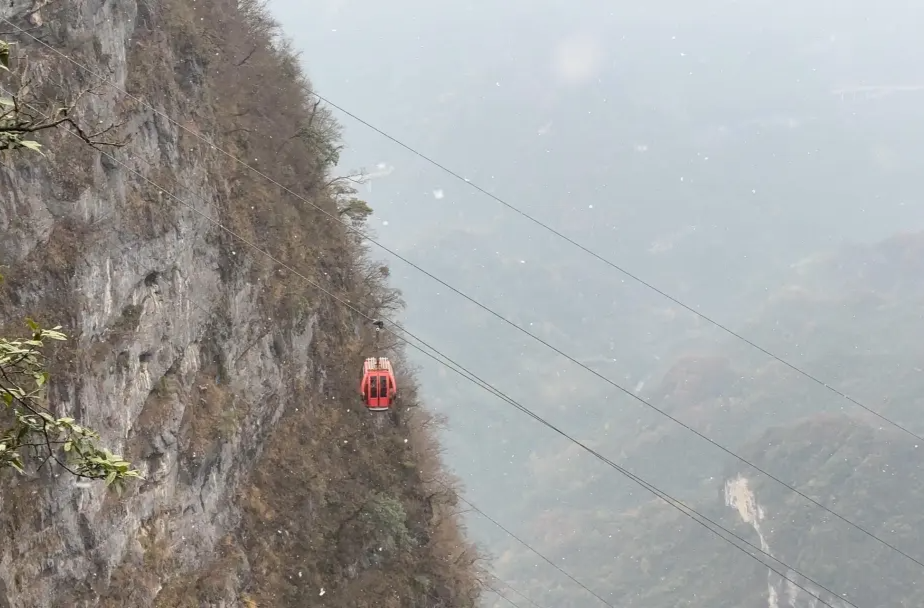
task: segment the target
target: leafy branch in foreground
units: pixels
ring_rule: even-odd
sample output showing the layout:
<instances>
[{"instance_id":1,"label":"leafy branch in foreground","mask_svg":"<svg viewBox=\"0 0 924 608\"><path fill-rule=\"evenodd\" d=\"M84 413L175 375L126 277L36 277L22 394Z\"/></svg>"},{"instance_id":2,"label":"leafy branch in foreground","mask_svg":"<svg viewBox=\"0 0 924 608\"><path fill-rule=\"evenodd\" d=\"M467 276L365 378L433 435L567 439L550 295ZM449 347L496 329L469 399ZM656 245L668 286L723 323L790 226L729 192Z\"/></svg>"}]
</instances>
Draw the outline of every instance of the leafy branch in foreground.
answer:
<instances>
[{"instance_id":1,"label":"leafy branch in foreground","mask_svg":"<svg viewBox=\"0 0 924 608\"><path fill-rule=\"evenodd\" d=\"M121 493L125 481L131 478L142 478L141 474L120 456L98 446L99 435L93 430L79 424L71 417L55 417L46 406L48 374L42 349L46 340L64 341L68 338L56 328L47 331L28 318L32 338L25 340L10 340L0 337L0 454L0 472L10 467L25 475L24 458L30 457L38 461L37 472L51 460L75 477L103 481ZM13 93L0 85L0 151L27 148L41 153L40 144L29 137L39 132L60 127L68 128L91 147L100 144L118 146L123 144L100 141L96 138L119 125L113 125L98 133L88 134L71 118L76 104L87 91L78 95L73 103L64 105L44 114L34 109L35 104L23 101L23 97L30 99L29 86L21 79L26 69L11 70L11 46L0 39L0 75L7 72L18 85Z\"/></svg>"},{"instance_id":2,"label":"leafy branch in foreground","mask_svg":"<svg viewBox=\"0 0 924 608\"><path fill-rule=\"evenodd\" d=\"M132 478L142 478L141 474L120 456L97 446L98 434L92 430L76 423L73 418L53 416L45 405L48 375L42 350L45 340L64 341L68 338L56 327L51 330L43 329L29 318L27 322L32 332L31 338L26 340L8 340L0 337L0 394L6 409L0 423L0 471L9 467L25 474L24 456L28 455L39 462L38 471L51 459L75 477L105 481L107 486L113 486L121 493L125 480Z\"/></svg>"},{"instance_id":3,"label":"leafy branch in foreground","mask_svg":"<svg viewBox=\"0 0 924 608\"><path fill-rule=\"evenodd\" d=\"M81 92L71 103L54 105L47 113L36 110L37 100L31 100L28 84L22 83L21 75L14 72L11 68L11 45L0 39L0 73L6 72L20 82L15 91L0 86L0 151L26 148L41 153L41 144L30 138L40 132L60 127L67 128L86 143L94 147L104 146L121 147L125 142L111 142L101 139L122 124L113 124L98 132L90 133L84 130L73 117L75 113L75 106L89 90Z\"/></svg>"}]
</instances>

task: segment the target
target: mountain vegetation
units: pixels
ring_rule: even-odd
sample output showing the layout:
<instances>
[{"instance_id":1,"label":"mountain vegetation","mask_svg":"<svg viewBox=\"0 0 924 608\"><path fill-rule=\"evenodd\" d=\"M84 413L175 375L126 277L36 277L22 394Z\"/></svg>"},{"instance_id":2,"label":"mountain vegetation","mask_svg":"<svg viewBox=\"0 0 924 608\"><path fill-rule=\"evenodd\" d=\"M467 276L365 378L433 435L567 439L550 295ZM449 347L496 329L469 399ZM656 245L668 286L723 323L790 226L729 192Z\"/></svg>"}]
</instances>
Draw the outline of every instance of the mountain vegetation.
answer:
<instances>
[{"instance_id":1,"label":"mountain vegetation","mask_svg":"<svg viewBox=\"0 0 924 608\"><path fill-rule=\"evenodd\" d=\"M50 3L38 6L16 0L3 9L2 86L16 93L4 106L0 174L0 262L2 266L0 366L17 365L21 377L3 385L9 409L4 412L1 462L21 471L0 471L0 601L0 606L183 606L472 607L479 600L482 556L465 538L457 510L458 481L443 468L435 432L440 423L424 406L398 340L377 341L366 319L395 314L404 302L388 281L388 269L370 256L350 229L363 228L370 209L334 171L342 145L340 127L316 97L289 44L260 1ZM363 357L386 354L398 365L402 405L384 416L369 415L355 395ZM118 483L119 494L102 484L76 482L69 473ZM15 328L28 316L33 336L18 341ZM84 463L74 469L60 453L76 454ZM38 448L28 463L19 455Z\"/></svg>"},{"instance_id":2,"label":"mountain vegetation","mask_svg":"<svg viewBox=\"0 0 924 608\"><path fill-rule=\"evenodd\" d=\"M777 361L758 355L730 337L718 343L700 337L701 349L679 348L659 380L642 394L654 404L857 525L863 532L718 449L704 450L700 440L671 421L654 416L640 423L616 411L587 440L603 453L620 455L617 461L740 536L753 546L732 539L758 560L750 559L675 509L573 449L532 455L529 468L531 492L523 496L523 505L543 505L543 512L517 531L543 553L615 606L712 606L817 606L815 596L834 606L918 606L924 600L919 583L922 567L887 544L922 562L920 497L924 489L920 413L921 347L908 330L923 321L919 249L924 243L924 233L907 233L870 245L852 245L796 263L790 276L757 305L742 333L905 428L899 428L834 394ZM582 607L594 599L562 577L537 566L529 550L498 537L492 548L500 556L497 573L540 604ZM784 567L754 549L758 546L793 569ZM689 450L680 460L677 448Z\"/></svg>"}]
</instances>

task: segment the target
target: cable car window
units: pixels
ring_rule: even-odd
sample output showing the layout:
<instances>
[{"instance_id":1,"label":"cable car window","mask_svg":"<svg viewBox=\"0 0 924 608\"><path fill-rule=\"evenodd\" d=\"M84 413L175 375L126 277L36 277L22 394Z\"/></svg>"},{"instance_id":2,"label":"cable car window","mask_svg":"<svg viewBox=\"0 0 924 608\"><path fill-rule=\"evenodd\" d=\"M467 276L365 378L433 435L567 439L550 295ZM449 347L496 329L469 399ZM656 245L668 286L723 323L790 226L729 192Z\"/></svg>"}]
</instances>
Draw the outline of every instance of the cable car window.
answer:
<instances>
[{"instance_id":1,"label":"cable car window","mask_svg":"<svg viewBox=\"0 0 924 608\"><path fill-rule=\"evenodd\" d=\"M378 398L377 387L377 377L373 375L370 378L370 398Z\"/></svg>"}]
</instances>

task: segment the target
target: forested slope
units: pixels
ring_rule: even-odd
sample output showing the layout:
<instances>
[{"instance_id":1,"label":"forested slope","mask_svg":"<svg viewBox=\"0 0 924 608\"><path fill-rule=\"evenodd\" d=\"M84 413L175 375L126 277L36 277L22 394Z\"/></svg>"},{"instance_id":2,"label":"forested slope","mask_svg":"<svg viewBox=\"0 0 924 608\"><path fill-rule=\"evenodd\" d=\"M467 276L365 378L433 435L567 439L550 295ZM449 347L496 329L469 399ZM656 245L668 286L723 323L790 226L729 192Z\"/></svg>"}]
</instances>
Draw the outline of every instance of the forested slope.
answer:
<instances>
[{"instance_id":1,"label":"forested slope","mask_svg":"<svg viewBox=\"0 0 924 608\"><path fill-rule=\"evenodd\" d=\"M850 245L804 259L750 311L748 323L739 332L908 430L901 429L731 337L718 341L702 338L675 351L664 371L642 394L650 402L831 510L836 516L661 416L633 419L641 404L621 403L600 425L613 430L589 434L594 447L742 537L755 547L745 547L778 573L750 559L665 503L575 450L536 454L531 463L533 493L523 499L547 509L519 531L547 556L567 564L567 570L616 606L817 606L813 594L834 606L920 606L922 566L887 546L891 545L921 562L924 524L919 506L924 487L924 460L920 436L924 431L920 407L922 348L916 330L924 319L921 274L922 233L908 233L869 245ZM564 581L549 588L547 572L534 566L528 551L517 547L502 554L500 573L539 602L560 606L585 606L589 595ZM759 546L786 566L754 550Z\"/></svg>"},{"instance_id":2,"label":"forested slope","mask_svg":"<svg viewBox=\"0 0 924 608\"><path fill-rule=\"evenodd\" d=\"M48 408L99 430L102 442L126 457L145 476L117 496L100 482L79 483L59 469L29 460L24 475L4 470L0 490L0 606L248 606L404 607L473 606L478 594L477 552L466 542L455 514L455 481L442 470L433 419L417 400L414 376L401 371L402 407L377 418L364 411L355 394L362 359L377 352L365 317L393 314L403 305L384 268L371 258L346 226L361 226L368 210L332 172L341 149L339 126L315 98L295 56L260 3L217 0L148 2L93 0L40 4L16 0L0 8L2 38L12 44L10 72L0 74L3 87L39 117L66 107L69 121L34 133L46 156L21 148L0 153L0 258L4 279L0 296L3 337L23 335L25 315L47 327L59 325L70 340L49 350ZM385 339L381 353L402 364L402 349Z\"/></svg>"}]
</instances>

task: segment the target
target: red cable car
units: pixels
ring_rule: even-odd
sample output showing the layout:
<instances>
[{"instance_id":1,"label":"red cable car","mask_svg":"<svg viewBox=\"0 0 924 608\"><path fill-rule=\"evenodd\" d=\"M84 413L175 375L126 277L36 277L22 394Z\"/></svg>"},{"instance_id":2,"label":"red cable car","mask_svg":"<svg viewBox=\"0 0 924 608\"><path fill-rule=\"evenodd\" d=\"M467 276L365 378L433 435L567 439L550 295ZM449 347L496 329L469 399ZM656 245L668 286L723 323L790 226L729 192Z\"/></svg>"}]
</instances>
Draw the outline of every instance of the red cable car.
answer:
<instances>
[{"instance_id":1,"label":"red cable car","mask_svg":"<svg viewBox=\"0 0 924 608\"><path fill-rule=\"evenodd\" d=\"M360 396L369 411L386 411L397 398L397 387L392 367L390 361L384 357L370 357L365 360L363 367L363 375L360 387Z\"/></svg>"}]
</instances>

